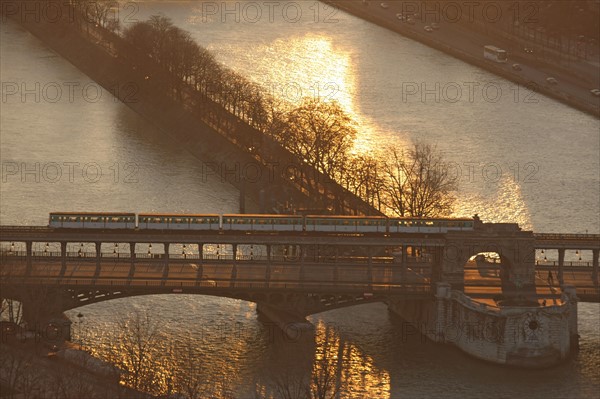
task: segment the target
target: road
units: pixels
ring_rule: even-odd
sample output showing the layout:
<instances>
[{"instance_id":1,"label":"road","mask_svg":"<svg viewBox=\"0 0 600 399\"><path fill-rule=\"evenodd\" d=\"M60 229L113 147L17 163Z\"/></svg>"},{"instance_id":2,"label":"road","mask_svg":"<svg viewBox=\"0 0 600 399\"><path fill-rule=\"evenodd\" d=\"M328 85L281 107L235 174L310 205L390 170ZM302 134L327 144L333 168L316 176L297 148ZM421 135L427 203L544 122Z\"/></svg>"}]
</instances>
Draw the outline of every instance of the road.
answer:
<instances>
[{"instance_id":1,"label":"road","mask_svg":"<svg viewBox=\"0 0 600 399\"><path fill-rule=\"evenodd\" d=\"M528 54L521 47L509 53L509 61L505 64L497 63L483 59L483 46L491 44L507 49L514 47L506 39L495 37L480 31L475 32L458 24L442 20L438 24L440 28L428 33L423 28L432 23L421 16L413 17L414 25L400 20L395 15L403 11L404 2L365 0L347 0L341 1L329 0L328 2L356 15L434 47L477 65L512 81L519 85L512 94L518 103L536 102L536 98L542 93L553 97L596 116L600 116L600 96L593 95L590 90L600 88L600 64L596 61L589 62L581 61L579 65L561 65L544 62L535 54ZM558 83L553 85L547 81L547 77L554 77ZM512 64L519 63L520 71L514 70ZM381 3L387 4L387 8L382 8ZM480 82L482 86L487 82Z\"/></svg>"}]
</instances>

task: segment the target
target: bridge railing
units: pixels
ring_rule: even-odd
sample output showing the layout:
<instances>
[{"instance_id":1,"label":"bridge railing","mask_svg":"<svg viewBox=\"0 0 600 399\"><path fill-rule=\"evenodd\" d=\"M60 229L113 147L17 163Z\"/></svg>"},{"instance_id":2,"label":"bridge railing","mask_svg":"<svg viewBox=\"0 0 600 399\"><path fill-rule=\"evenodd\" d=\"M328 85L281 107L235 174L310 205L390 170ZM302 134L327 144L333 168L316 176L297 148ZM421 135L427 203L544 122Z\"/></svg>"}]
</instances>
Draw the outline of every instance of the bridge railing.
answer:
<instances>
[{"instance_id":1,"label":"bridge railing","mask_svg":"<svg viewBox=\"0 0 600 399\"><path fill-rule=\"evenodd\" d=\"M593 267L593 262L583 261L566 261L562 263L564 267ZM535 264L536 264L536 267L558 267L560 262L556 261L541 261L537 260Z\"/></svg>"},{"instance_id":2,"label":"bridge railing","mask_svg":"<svg viewBox=\"0 0 600 399\"><path fill-rule=\"evenodd\" d=\"M3 229L10 230L22 230L26 231L35 230L47 230L50 228L47 226L36 226L8 225L0 225L0 233Z\"/></svg>"},{"instance_id":3,"label":"bridge railing","mask_svg":"<svg viewBox=\"0 0 600 399\"><path fill-rule=\"evenodd\" d=\"M582 240L580 239L589 240L600 240L600 234L580 234L558 233L534 233L534 238L540 240Z\"/></svg>"}]
</instances>

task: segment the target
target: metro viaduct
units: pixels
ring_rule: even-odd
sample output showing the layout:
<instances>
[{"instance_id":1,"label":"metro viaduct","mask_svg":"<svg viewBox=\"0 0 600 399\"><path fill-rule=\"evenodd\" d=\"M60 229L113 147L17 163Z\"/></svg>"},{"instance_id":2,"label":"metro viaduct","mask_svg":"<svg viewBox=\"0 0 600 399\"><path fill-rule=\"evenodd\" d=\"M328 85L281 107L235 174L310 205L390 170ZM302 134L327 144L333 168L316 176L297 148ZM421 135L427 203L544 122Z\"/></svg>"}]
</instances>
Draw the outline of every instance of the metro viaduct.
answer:
<instances>
[{"instance_id":1,"label":"metro viaduct","mask_svg":"<svg viewBox=\"0 0 600 399\"><path fill-rule=\"evenodd\" d=\"M436 283L448 283L453 290L463 291L465 286L465 265L477 253L496 252L500 258L500 270L493 297L508 299L522 298L536 299L535 249L558 249L560 262L555 271L562 285L564 276L564 250L592 250L591 280L585 286L586 300L598 301L598 256L600 249L600 235L536 234L522 230L515 224L481 223L474 231L454 231L443 234L355 234L234 232L131 230L59 229L34 226L0 226L0 242L6 250L1 253L2 299L19 299L23 304L25 321L36 322L86 304L127 296L169 293L192 293L227 297L256 302L260 311L288 321L301 321L308 315L336 308L374 301L391 304L406 300L432 298ZM163 254L139 253L135 245L163 244ZM171 248L178 244L197 248L192 254L173 254ZM129 253L104 252L102 247L129 244ZM229 253L210 254L204 249L211 244L229 248ZM240 246L254 246L265 249L265 254L243 254ZM49 243L59 243L60 252L48 252ZM46 243L45 251L33 251L36 243ZM82 245L78 252L68 251L68 244ZM25 251L13 250L16 243L24 243ZM96 251L82 251L84 242ZM488 289L480 296L490 296Z\"/></svg>"}]
</instances>

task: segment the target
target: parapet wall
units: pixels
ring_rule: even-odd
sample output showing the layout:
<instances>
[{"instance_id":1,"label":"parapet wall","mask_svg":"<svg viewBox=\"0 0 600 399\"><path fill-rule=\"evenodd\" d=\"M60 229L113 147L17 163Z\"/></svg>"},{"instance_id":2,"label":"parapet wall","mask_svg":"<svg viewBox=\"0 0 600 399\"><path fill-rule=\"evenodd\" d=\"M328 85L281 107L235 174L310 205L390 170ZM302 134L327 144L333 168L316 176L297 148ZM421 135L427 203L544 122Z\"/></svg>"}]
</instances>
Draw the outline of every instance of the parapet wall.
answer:
<instances>
[{"instance_id":1,"label":"parapet wall","mask_svg":"<svg viewBox=\"0 0 600 399\"><path fill-rule=\"evenodd\" d=\"M390 309L404 319L414 324L422 333L435 342L452 344L476 358L500 364L528 367L544 367L556 364L567 358L576 345L577 339L577 305L576 298L572 292L566 289L561 304L542 307L495 307L474 301L460 291L452 291L448 283L438 283L435 299L424 301L401 301L389 304Z\"/></svg>"}]
</instances>

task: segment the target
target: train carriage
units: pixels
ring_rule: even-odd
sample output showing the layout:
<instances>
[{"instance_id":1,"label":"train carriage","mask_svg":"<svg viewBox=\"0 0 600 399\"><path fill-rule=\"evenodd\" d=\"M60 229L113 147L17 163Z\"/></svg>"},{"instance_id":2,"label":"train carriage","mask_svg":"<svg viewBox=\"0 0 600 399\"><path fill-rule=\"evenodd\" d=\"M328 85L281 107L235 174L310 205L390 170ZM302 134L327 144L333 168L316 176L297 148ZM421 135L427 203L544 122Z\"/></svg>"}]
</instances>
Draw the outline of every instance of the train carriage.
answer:
<instances>
[{"instance_id":1,"label":"train carriage","mask_svg":"<svg viewBox=\"0 0 600 399\"><path fill-rule=\"evenodd\" d=\"M474 230L476 220L463 218L432 219L422 218L398 218L351 216L319 215L300 216L296 215L229 214L225 215L211 214L139 214L137 219L135 213L50 212L49 227L61 228L133 229L137 227L141 229L175 230L271 232L303 232L350 233L358 234L369 233L444 233L451 231Z\"/></svg>"},{"instance_id":2,"label":"train carriage","mask_svg":"<svg viewBox=\"0 0 600 399\"><path fill-rule=\"evenodd\" d=\"M54 212L49 214L49 227L58 228L80 228L103 229L133 229L136 225L136 217L135 213L112 213L102 212L98 213L88 212Z\"/></svg>"},{"instance_id":3,"label":"train carriage","mask_svg":"<svg viewBox=\"0 0 600 399\"><path fill-rule=\"evenodd\" d=\"M368 217L346 216L336 216L310 215L306 217L306 232L329 232L352 233L386 233L387 218L383 217Z\"/></svg>"},{"instance_id":4,"label":"train carriage","mask_svg":"<svg viewBox=\"0 0 600 399\"><path fill-rule=\"evenodd\" d=\"M391 218L389 221L389 233L445 233L449 231L456 230L460 231L465 230L472 230L474 225L473 219L435 219L413 218Z\"/></svg>"},{"instance_id":5,"label":"train carriage","mask_svg":"<svg viewBox=\"0 0 600 399\"><path fill-rule=\"evenodd\" d=\"M240 214L228 214L222 216L222 230L227 231L268 231L299 232L303 231L304 219L302 216L290 215L262 215Z\"/></svg>"},{"instance_id":6,"label":"train carriage","mask_svg":"<svg viewBox=\"0 0 600 399\"><path fill-rule=\"evenodd\" d=\"M220 215L216 214L138 214L138 229L181 230L199 230L218 231L220 228Z\"/></svg>"}]
</instances>

